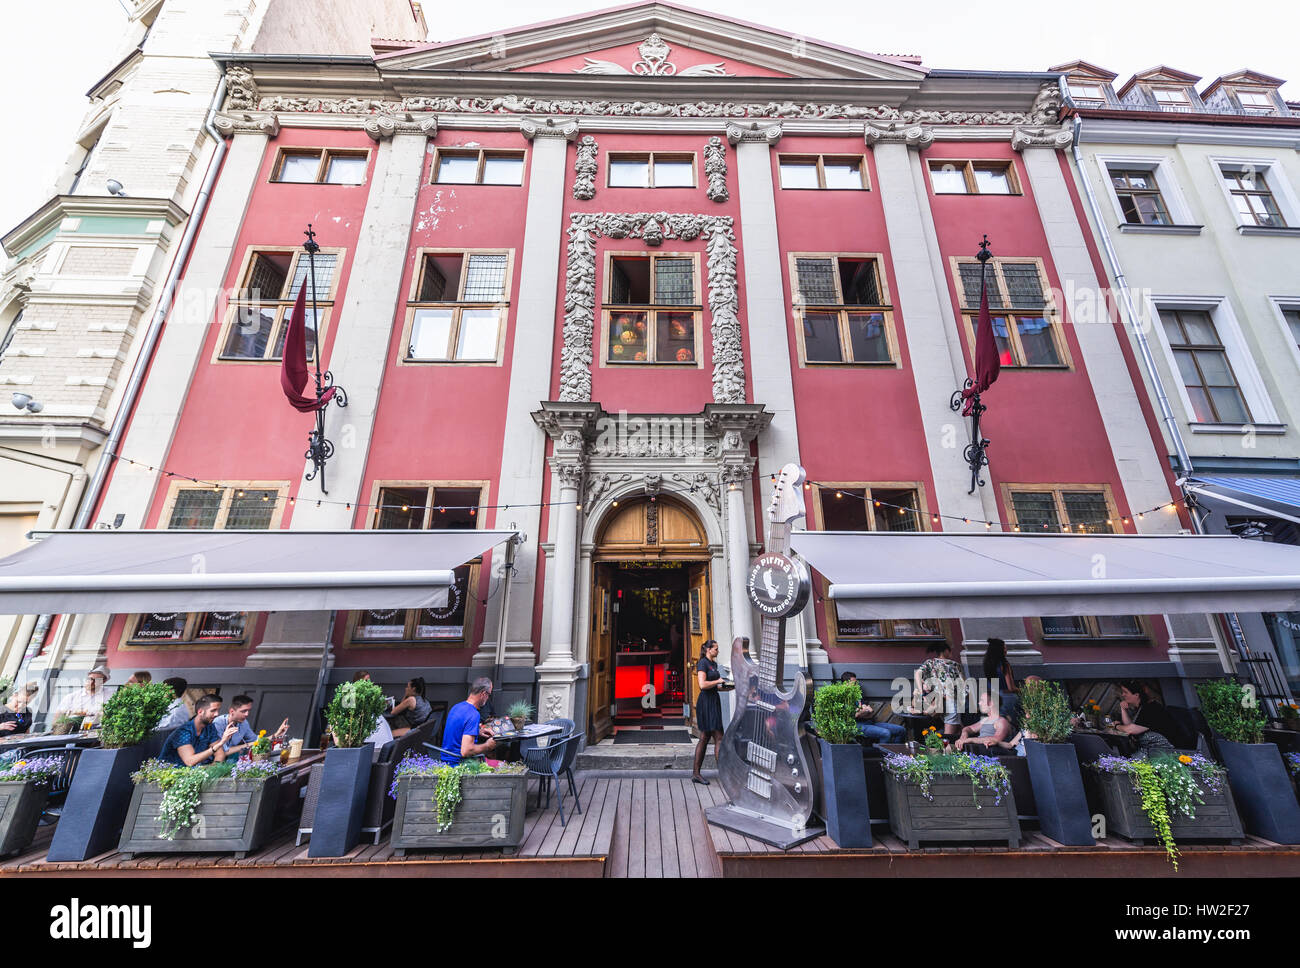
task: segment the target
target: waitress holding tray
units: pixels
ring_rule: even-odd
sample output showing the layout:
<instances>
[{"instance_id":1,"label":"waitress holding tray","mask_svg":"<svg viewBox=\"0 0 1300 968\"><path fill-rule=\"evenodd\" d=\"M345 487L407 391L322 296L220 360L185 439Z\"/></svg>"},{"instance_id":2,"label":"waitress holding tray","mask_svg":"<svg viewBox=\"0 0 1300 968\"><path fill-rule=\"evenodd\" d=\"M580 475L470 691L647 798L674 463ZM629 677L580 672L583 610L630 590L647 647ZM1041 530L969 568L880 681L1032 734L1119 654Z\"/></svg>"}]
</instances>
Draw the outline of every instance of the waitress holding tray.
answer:
<instances>
[{"instance_id":1,"label":"waitress holding tray","mask_svg":"<svg viewBox=\"0 0 1300 968\"><path fill-rule=\"evenodd\" d=\"M706 752L709 739L713 737L715 756L718 755L723 735L722 711L718 689L725 683L716 661L719 649L717 641L710 639L704 643L701 657L698 661L696 669L699 692L696 702L696 724L700 734L694 761L693 782L708 785L709 781L703 777L700 772Z\"/></svg>"}]
</instances>

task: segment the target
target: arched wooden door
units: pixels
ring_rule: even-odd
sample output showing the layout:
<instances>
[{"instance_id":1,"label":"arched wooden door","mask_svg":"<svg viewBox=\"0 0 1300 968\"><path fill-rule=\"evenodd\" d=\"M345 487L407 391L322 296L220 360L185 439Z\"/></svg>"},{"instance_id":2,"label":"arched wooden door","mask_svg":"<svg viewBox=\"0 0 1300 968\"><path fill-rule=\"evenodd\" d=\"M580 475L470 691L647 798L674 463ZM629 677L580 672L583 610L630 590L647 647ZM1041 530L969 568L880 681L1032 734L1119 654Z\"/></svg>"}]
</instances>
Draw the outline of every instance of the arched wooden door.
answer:
<instances>
[{"instance_id":1,"label":"arched wooden door","mask_svg":"<svg viewBox=\"0 0 1300 968\"><path fill-rule=\"evenodd\" d=\"M674 670L688 718L692 714L696 687L694 668L704 641L711 636L709 553L705 530L693 510L672 498L644 498L621 501L612 509L598 531L593 556L593 585L590 599L592 613L587 620L589 665L588 728L593 743L614 731L615 679L618 664L619 604L616 587L619 569L633 567L641 569L661 567L686 577L681 618L681 664ZM664 709L665 715L677 716L679 709Z\"/></svg>"}]
</instances>

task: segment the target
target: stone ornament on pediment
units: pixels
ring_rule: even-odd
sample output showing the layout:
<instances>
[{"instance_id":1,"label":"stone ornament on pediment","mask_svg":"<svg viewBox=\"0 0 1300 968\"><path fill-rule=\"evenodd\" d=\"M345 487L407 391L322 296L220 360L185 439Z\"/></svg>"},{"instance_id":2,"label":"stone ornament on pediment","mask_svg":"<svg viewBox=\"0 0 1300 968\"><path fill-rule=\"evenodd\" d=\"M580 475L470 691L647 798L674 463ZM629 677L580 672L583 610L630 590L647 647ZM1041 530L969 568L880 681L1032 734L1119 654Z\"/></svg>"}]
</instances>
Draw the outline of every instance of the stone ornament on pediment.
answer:
<instances>
[{"instance_id":1,"label":"stone ornament on pediment","mask_svg":"<svg viewBox=\"0 0 1300 968\"><path fill-rule=\"evenodd\" d=\"M921 149L928 147L934 142L935 136L932 128L918 124L906 124L899 122L880 123L876 122L868 122L864 130L864 137L867 145L884 144L888 143L903 144L910 148Z\"/></svg>"},{"instance_id":2,"label":"stone ornament on pediment","mask_svg":"<svg viewBox=\"0 0 1300 968\"><path fill-rule=\"evenodd\" d=\"M783 127L779 122L763 124L752 122L746 124L731 122L726 125L726 137L730 144L735 145L742 142L757 143L763 143L773 147L783 136Z\"/></svg>"},{"instance_id":3,"label":"stone ornament on pediment","mask_svg":"<svg viewBox=\"0 0 1300 968\"><path fill-rule=\"evenodd\" d=\"M591 200L596 192L596 178L598 171L597 155L599 145L591 135L584 135L576 145L575 174L573 189L573 197L578 200Z\"/></svg>"},{"instance_id":4,"label":"stone ornament on pediment","mask_svg":"<svg viewBox=\"0 0 1300 968\"><path fill-rule=\"evenodd\" d=\"M745 378L739 318L736 243L732 217L660 212L656 213L574 213L570 215L564 301L565 312L560 381L560 401L590 401L596 318L596 243L599 238L638 239L653 247L668 239L687 241L704 238L707 255L707 304L712 317L713 399L719 403L745 403Z\"/></svg>"},{"instance_id":5,"label":"stone ornament on pediment","mask_svg":"<svg viewBox=\"0 0 1300 968\"><path fill-rule=\"evenodd\" d=\"M398 134L412 134L432 137L437 134L437 119L431 116L418 119L408 118L400 118L384 114L379 114L367 119L362 126L364 131L375 141L387 140Z\"/></svg>"},{"instance_id":6,"label":"stone ornament on pediment","mask_svg":"<svg viewBox=\"0 0 1300 968\"><path fill-rule=\"evenodd\" d=\"M222 136L228 137L238 134L255 134L273 138L280 133L280 120L274 113L243 113L241 114L218 114L214 116L213 125Z\"/></svg>"},{"instance_id":7,"label":"stone ornament on pediment","mask_svg":"<svg viewBox=\"0 0 1300 968\"><path fill-rule=\"evenodd\" d=\"M1031 109L1031 116L1034 124L1053 125L1057 123L1063 102L1060 87L1057 83L1051 82L1042 85Z\"/></svg>"},{"instance_id":8,"label":"stone ornament on pediment","mask_svg":"<svg viewBox=\"0 0 1300 968\"><path fill-rule=\"evenodd\" d=\"M668 59L672 48L655 32L639 45L638 52L642 59L632 65L630 69L611 61L584 57L585 65L576 72L582 74L617 75L635 75L651 77L664 77L733 76L726 71L723 62L694 65L680 70Z\"/></svg>"},{"instance_id":9,"label":"stone ornament on pediment","mask_svg":"<svg viewBox=\"0 0 1300 968\"><path fill-rule=\"evenodd\" d=\"M1058 127L1019 127L1014 130L1011 142L1013 150L1020 151L1026 148L1046 148L1060 150L1070 147L1073 142L1073 130L1069 124Z\"/></svg>"},{"instance_id":10,"label":"stone ornament on pediment","mask_svg":"<svg viewBox=\"0 0 1300 968\"><path fill-rule=\"evenodd\" d=\"M579 128L576 121L564 121L557 124L555 119L549 117L542 120L529 118L521 121L520 126L521 132L526 139L531 141L537 138L558 138L568 141L574 140L579 135Z\"/></svg>"}]
</instances>

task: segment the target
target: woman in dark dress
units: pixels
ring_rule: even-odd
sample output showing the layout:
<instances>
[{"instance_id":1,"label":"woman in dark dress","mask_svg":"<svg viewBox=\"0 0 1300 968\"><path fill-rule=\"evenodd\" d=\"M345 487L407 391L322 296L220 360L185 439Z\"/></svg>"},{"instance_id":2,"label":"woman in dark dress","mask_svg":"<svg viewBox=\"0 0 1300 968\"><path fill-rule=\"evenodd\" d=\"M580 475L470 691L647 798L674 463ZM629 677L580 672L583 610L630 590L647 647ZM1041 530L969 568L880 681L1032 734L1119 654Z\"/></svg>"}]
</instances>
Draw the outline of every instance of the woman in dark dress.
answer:
<instances>
[{"instance_id":1,"label":"woman in dark dress","mask_svg":"<svg viewBox=\"0 0 1300 968\"><path fill-rule=\"evenodd\" d=\"M699 689L696 705L696 723L700 736L695 755L693 781L707 786L709 781L701 776L701 770L710 737L714 742L715 757L719 754L723 733L722 712L718 689L724 682L716 661L719 649L717 641L710 639L704 643L703 653L697 663L696 672Z\"/></svg>"},{"instance_id":2,"label":"woman in dark dress","mask_svg":"<svg viewBox=\"0 0 1300 968\"><path fill-rule=\"evenodd\" d=\"M991 688L991 684L996 682L999 694L1000 714L1018 725L1020 700L1018 695L1019 689L1012 666L1006 652L1005 641L999 638L988 638L988 647L983 659L983 675L988 684L984 688Z\"/></svg>"}]
</instances>

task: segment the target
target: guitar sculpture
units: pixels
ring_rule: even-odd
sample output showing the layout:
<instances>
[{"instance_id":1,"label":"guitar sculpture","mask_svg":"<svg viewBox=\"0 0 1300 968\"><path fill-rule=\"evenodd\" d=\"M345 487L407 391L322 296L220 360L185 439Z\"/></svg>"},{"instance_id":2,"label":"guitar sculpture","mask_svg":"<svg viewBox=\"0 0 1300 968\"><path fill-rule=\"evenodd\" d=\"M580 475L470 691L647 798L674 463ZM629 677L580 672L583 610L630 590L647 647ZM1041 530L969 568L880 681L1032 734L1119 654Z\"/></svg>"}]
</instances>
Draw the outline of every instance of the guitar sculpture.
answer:
<instances>
[{"instance_id":1,"label":"guitar sculpture","mask_svg":"<svg viewBox=\"0 0 1300 968\"><path fill-rule=\"evenodd\" d=\"M797 836L806 829L814 806L814 784L802 746L800 719L806 699L806 684L802 673L796 673L790 691L783 691L784 632L787 617L798 613L807 601L810 585L805 567L788 557L790 522L806 514L801 493L805 475L801 466L787 463L779 475L768 511L769 525L767 551L751 564L747 585L749 599L762 616L761 651L757 665L745 656L739 644L734 645L731 663L735 684L736 707L719 752L719 778L733 812L781 826Z\"/></svg>"}]
</instances>

